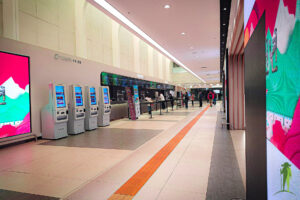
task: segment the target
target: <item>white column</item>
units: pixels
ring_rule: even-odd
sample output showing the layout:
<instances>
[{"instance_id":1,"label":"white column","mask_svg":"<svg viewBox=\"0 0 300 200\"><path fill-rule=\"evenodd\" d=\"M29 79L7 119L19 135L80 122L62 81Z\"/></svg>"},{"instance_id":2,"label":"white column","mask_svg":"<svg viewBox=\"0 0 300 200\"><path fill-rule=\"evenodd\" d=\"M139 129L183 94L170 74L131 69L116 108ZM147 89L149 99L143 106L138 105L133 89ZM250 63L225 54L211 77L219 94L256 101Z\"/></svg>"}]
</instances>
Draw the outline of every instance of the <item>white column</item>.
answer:
<instances>
[{"instance_id":1,"label":"white column","mask_svg":"<svg viewBox=\"0 0 300 200\"><path fill-rule=\"evenodd\" d=\"M84 0L76 0L75 3L74 7L75 9L74 15L75 19L75 36L76 52L76 56L82 57L83 58L87 58L87 45L86 26L86 21L85 12L87 4L88 3Z\"/></svg>"},{"instance_id":2,"label":"white column","mask_svg":"<svg viewBox=\"0 0 300 200\"><path fill-rule=\"evenodd\" d=\"M16 40L20 39L19 38L19 17L18 4L18 0L3 0L3 35L4 37Z\"/></svg>"}]
</instances>

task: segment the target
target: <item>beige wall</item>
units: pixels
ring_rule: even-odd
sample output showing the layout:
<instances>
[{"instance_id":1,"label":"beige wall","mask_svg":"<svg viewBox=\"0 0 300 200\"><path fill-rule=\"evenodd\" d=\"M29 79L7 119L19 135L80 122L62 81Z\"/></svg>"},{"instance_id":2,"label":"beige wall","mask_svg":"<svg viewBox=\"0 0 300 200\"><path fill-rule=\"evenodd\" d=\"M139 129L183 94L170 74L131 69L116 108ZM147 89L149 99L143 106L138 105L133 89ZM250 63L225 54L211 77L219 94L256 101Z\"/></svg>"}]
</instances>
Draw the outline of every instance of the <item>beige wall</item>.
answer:
<instances>
[{"instance_id":1,"label":"beige wall","mask_svg":"<svg viewBox=\"0 0 300 200\"><path fill-rule=\"evenodd\" d=\"M84 0L0 0L0 35L4 37L72 55L130 71L141 74L160 78L167 81L171 82L170 67L170 60L155 49L140 39L93 6Z\"/></svg>"},{"instance_id":2,"label":"beige wall","mask_svg":"<svg viewBox=\"0 0 300 200\"><path fill-rule=\"evenodd\" d=\"M172 83L177 84L194 84L203 83L200 80L190 73L188 72L185 72L181 73L171 73L171 75Z\"/></svg>"}]
</instances>

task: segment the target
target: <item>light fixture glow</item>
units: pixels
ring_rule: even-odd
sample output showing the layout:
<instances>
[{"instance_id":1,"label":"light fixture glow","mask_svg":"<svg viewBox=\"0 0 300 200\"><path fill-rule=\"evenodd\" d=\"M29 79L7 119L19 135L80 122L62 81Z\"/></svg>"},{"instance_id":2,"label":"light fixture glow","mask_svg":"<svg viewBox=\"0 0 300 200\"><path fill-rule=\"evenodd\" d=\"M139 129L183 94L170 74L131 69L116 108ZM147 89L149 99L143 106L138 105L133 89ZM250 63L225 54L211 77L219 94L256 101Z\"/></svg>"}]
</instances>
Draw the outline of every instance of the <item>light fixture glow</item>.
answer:
<instances>
[{"instance_id":1,"label":"light fixture glow","mask_svg":"<svg viewBox=\"0 0 300 200\"><path fill-rule=\"evenodd\" d=\"M169 9L171 6L167 4L168 5L164 5L164 7L165 9Z\"/></svg>"},{"instance_id":2,"label":"light fixture glow","mask_svg":"<svg viewBox=\"0 0 300 200\"><path fill-rule=\"evenodd\" d=\"M102 7L111 14L129 27L151 44L158 49L172 60L184 68L200 80L205 83L206 83L206 81L197 75L186 66L178 60L162 47L151 38L134 24L117 10L104 0L94 0L94 2L95 2Z\"/></svg>"},{"instance_id":3,"label":"light fixture glow","mask_svg":"<svg viewBox=\"0 0 300 200\"><path fill-rule=\"evenodd\" d=\"M228 9L226 7L222 10L226 11Z\"/></svg>"},{"instance_id":4,"label":"light fixture glow","mask_svg":"<svg viewBox=\"0 0 300 200\"><path fill-rule=\"evenodd\" d=\"M224 26L227 24L223 23L223 27Z\"/></svg>"},{"instance_id":5,"label":"light fixture glow","mask_svg":"<svg viewBox=\"0 0 300 200\"><path fill-rule=\"evenodd\" d=\"M187 33L183 32L182 31L181 35L185 35Z\"/></svg>"}]
</instances>

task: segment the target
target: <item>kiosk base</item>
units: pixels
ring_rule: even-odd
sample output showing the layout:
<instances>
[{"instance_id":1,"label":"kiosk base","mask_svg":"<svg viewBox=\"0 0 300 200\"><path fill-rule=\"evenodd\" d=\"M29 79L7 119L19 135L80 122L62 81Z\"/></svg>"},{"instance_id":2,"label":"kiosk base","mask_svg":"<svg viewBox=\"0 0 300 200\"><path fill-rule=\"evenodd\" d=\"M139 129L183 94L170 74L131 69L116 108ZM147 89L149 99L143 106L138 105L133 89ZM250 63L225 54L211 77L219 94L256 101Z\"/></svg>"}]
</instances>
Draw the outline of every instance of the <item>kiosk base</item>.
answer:
<instances>
[{"instance_id":1,"label":"kiosk base","mask_svg":"<svg viewBox=\"0 0 300 200\"><path fill-rule=\"evenodd\" d=\"M100 127L109 126L110 124L110 114L106 114L102 115L98 120L99 120L98 123L99 128Z\"/></svg>"},{"instance_id":2,"label":"kiosk base","mask_svg":"<svg viewBox=\"0 0 300 200\"><path fill-rule=\"evenodd\" d=\"M88 130L93 130L97 128L98 127L97 124L97 117L93 117L89 118L86 118L85 123L85 129Z\"/></svg>"},{"instance_id":3,"label":"kiosk base","mask_svg":"<svg viewBox=\"0 0 300 200\"><path fill-rule=\"evenodd\" d=\"M84 125L84 119L78 119L80 120L69 121L68 134L72 135L81 133L85 132Z\"/></svg>"}]
</instances>

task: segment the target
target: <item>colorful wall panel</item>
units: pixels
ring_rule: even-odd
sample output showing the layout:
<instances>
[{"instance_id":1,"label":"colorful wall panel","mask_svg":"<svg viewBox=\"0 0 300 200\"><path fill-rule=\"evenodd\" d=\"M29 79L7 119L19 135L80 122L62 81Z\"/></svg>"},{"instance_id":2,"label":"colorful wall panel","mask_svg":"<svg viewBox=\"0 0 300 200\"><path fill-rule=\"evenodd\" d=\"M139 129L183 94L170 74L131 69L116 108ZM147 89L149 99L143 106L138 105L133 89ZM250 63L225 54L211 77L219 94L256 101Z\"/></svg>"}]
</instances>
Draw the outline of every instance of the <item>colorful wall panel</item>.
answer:
<instances>
[{"instance_id":1,"label":"colorful wall panel","mask_svg":"<svg viewBox=\"0 0 300 200\"><path fill-rule=\"evenodd\" d=\"M265 38L266 80L266 132L267 154L267 171L268 199L276 200L289 199L300 199L300 97L300 4L300 0L256 0L254 3L250 2L246 5L254 5L249 17L244 32L245 36L244 45L246 46L261 16L265 11Z\"/></svg>"},{"instance_id":2,"label":"colorful wall panel","mask_svg":"<svg viewBox=\"0 0 300 200\"><path fill-rule=\"evenodd\" d=\"M0 139L3 138L19 135L32 132L31 131L30 99L29 76L29 57L6 53L4 52L0 52L0 68L1 66L0 75Z\"/></svg>"}]
</instances>

